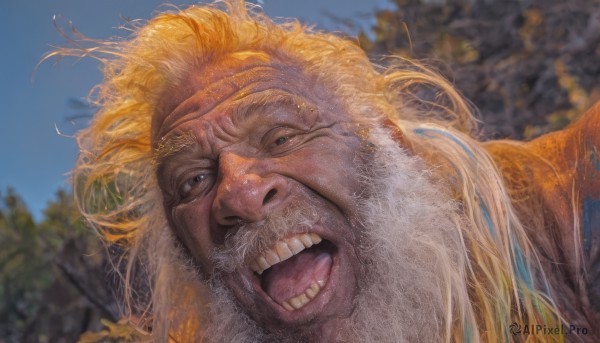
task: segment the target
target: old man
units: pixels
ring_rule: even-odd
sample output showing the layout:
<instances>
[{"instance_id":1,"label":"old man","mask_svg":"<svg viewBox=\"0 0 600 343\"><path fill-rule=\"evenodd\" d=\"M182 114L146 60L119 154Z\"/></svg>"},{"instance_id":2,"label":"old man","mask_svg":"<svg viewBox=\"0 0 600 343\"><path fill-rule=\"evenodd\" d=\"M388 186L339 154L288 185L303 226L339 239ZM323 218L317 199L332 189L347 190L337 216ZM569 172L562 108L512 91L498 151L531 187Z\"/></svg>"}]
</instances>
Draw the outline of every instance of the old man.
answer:
<instances>
[{"instance_id":1,"label":"old man","mask_svg":"<svg viewBox=\"0 0 600 343\"><path fill-rule=\"evenodd\" d=\"M312 31L293 21L279 25L240 2L201 6L160 14L138 29L131 40L102 44L89 51L62 49L61 55L103 53L105 80L97 90L99 109L90 127L78 136L81 152L73 179L81 211L107 242L124 246L124 316L137 317L136 324L156 341L198 342L337 342L494 342L536 340L594 341L600 337L594 325L600 320L599 248L600 218L600 106L593 109L569 129L526 143L507 141L481 143L470 136L476 125L469 107L447 81L417 63L400 59L386 70L372 65L357 44L335 35ZM149 302L137 295L135 275L146 275L152 292Z\"/></svg>"}]
</instances>

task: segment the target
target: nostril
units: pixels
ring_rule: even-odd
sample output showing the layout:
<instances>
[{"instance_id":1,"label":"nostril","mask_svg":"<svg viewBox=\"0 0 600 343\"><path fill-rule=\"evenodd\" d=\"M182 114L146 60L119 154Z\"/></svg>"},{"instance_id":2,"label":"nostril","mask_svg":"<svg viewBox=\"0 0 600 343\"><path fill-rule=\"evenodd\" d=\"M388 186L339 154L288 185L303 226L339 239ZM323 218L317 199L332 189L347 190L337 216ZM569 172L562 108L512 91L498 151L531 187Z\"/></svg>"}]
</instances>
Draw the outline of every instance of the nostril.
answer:
<instances>
[{"instance_id":1,"label":"nostril","mask_svg":"<svg viewBox=\"0 0 600 343\"><path fill-rule=\"evenodd\" d=\"M276 189L271 189L266 195L263 201L263 207L266 204L276 195L277 191Z\"/></svg>"}]
</instances>

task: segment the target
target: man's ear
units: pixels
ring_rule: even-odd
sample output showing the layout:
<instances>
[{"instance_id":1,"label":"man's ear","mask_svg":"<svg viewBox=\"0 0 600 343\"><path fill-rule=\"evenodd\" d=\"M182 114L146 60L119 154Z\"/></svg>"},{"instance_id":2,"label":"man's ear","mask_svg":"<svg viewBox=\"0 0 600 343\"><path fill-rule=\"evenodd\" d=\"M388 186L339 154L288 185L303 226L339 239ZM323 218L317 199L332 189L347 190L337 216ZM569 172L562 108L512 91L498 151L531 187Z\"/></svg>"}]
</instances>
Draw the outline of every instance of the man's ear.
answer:
<instances>
[{"instance_id":1,"label":"man's ear","mask_svg":"<svg viewBox=\"0 0 600 343\"><path fill-rule=\"evenodd\" d=\"M413 146L399 126L390 119L385 117L382 122L384 126L390 129L392 139L397 142L400 146L404 148L412 155L414 155L414 151Z\"/></svg>"}]
</instances>

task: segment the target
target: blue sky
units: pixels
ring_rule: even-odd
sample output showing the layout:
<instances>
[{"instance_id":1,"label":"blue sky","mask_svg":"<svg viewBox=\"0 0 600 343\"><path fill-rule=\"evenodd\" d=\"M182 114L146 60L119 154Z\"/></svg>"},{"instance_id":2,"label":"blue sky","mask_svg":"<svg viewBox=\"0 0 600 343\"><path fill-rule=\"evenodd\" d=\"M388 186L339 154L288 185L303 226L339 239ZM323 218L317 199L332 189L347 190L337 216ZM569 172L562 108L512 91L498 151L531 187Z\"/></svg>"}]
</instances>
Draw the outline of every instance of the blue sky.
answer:
<instances>
[{"instance_id":1,"label":"blue sky","mask_svg":"<svg viewBox=\"0 0 600 343\"><path fill-rule=\"evenodd\" d=\"M77 154L77 147L73 137L78 127L66 120L70 116L77 115L78 111L68 105L70 99L83 100L91 88L102 79L98 63L90 59L65 59L57 63L53 61L42 63L33 76L34 68L44 54L52 50L52 46L65 46L65 41L54 27L52 17L56 15L58 25L66 29L71 21L78 31L89 37L100 38L127 34L115 29L125 22L123 18L146 19L153 15L165 0L2 0L0 4L0 32L2 39L3 51L0 55L0 101L0 192L4 193L7 187L12 187L21 195L36 218L41 218L41 212L59 187L68 187L68 173L74 164ZM323 13L333 13L340 18L362 18L363 26L368 27L370 21L363 18L377 8L391 7L389 0L354 1L346 0L265 0L259 1L268 15L282 17L296 17L307 23L316 24L321 28L343 30ZM172 1L178 5L194 3L183 1Z\"/></svg>"}]
</instances>

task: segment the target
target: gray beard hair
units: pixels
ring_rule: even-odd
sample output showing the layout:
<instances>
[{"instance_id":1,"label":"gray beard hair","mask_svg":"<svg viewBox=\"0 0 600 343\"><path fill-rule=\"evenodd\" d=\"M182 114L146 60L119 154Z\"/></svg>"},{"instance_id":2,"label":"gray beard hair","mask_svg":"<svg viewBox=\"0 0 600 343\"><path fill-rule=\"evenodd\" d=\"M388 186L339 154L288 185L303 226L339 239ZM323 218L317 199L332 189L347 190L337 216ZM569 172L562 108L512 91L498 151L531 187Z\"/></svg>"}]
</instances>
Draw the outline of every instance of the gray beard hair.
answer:
<instances>
[{"instance_id":1,"label":"gray beard hair","mask_svg":"<svg viewBox=\"0 0 600 343\"><path fill-rule=\"evenodd\" d=\"M432 181L431 174L418 157L410 156L391 139L386 131L377 129L372 132L371 141L376 143L376 150L368 153L369 166L365 166L361 179L368 188L368 195L356 199L363 211L359 214L360 246L356 247L361 258L362 276L359 281L360 290L355 300L355 309L350 317L341 321L335 341L378 342L438 342L447 340L452 323L448 323L455 300L455 288L466 289L464 265L460 235L461 218L457 205L437 181ZM202 341L213 342L282 342L321 341L320 337L311 337L311 332L267 332L242 310L217 273L204 283L208 299L204 299L208 305L202 314ZM295 227L299 223L310 223L318 211L308 208L287 213L259 230L242 230L237 233L250 232L230 241L223 253L212 254L217 266L227 273L243 265L256 249L264 248L285 234L281 227Z\"/></svg>"}]
</instances>

